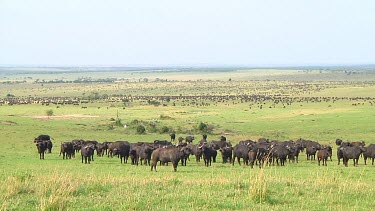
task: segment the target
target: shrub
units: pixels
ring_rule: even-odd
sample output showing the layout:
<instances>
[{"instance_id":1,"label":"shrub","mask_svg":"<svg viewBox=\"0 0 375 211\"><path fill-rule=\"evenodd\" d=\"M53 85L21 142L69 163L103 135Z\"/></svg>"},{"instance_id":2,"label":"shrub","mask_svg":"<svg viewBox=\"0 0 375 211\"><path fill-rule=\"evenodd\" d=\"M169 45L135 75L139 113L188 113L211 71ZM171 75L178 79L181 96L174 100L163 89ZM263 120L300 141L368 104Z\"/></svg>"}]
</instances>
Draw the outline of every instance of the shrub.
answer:
<instances>
[{"instance_id":1,"label":"shrub","mask_svg":"<svg viewBox=\"0 0 375 211\"><path fill-rule=\"evenodd\" d=\"M207 124L206 124L202 122L200 122L198 126L198 130L201 132L207 132L207 128L208 128Z\"/></svg>"},{"instance_id":2,"label":"shrub","mask_svg":"<svg viewBox=\"0 0 375 211\"><path fill-rule=\"evenodd\" d=\"M140 125L138 126L137 126L136 130L137 134L145 134L146 132L146 130L144 126Z\"/></svg>"},{"instance_id":3,"label":"shrub","mask_svg":"<svg viewBox=\"0 0 375 211\"><path fill-rule=\"evenodd\" d=\"M160 129L160 133L168 133L170 130L171 129L166 126L164 126Z\"/></svg>"},{"instance_id":4,"label":"shrub","mask_svg":"<svg viewBox=\"0 0 375 211\"><path fill-rule=\"evenodd\" d=\"M50 109L46 111L46 116L47 114L48 118L51 116L53 116L54 113L52 109Z\"/></svg>"}]
</instances>

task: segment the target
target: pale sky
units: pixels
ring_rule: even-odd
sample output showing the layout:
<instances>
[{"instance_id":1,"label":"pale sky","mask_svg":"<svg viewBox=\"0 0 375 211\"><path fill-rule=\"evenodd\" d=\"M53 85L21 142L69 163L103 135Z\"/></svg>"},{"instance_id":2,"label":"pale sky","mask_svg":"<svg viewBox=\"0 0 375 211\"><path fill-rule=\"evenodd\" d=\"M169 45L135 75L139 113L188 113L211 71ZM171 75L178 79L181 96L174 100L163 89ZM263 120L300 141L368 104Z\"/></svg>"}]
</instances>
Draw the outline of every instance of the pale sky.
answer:
<instances>
[{"instance_id":1,"label":"pale sky","mask_svg":"<svg viewBox=\"0 0 375 211\"><path fill-rule=\"evenodd\" d=\"M54 65L58 66L71 65L153 66L174 65L247 65L251 66L264 65L325 65L348 64L375 64L375 1L371 0L242 0L189 0L185 1L181 0L62 0L0 0L0 65Z\"/></svg>"}]
</instances>

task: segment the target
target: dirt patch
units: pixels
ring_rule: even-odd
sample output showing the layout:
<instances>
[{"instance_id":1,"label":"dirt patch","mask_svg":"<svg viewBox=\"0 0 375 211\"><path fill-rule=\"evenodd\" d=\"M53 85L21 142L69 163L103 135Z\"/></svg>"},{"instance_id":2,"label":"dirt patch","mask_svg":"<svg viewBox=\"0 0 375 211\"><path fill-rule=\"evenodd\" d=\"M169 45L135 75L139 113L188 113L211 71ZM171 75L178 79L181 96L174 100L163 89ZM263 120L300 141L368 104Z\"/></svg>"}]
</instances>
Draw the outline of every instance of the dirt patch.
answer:
<instances>
[{"instance_id":1,"label":"dirt patch","mask_svg":"<svg viewBox=\"0 0 375 211\"><path fill-rule=\"evenodd\" d=\"M8 125L14 125L18 123L11 121L4 121L2 122L1 123L1 124Z\"/></svg>"},{"instance_id":2,"label":"dirt patch","mask_svg":"<svg viewBox=\"0 0 375 211\"><path fill-rule=\"evenodd\" d=\"M263 119L275 119L288 118L292 118L297 116L301 116L316 115L325 114L342 113L350 111L350 109L338 108L336 109L325 110L313 109L306 109L295 111L291 113L274 114L263 116L258 118Z\"/></svg>"},{"instance_id":3,"label":"dirt patch","mask_svg":"<svg viewBox=\"0 0 375 211\"><path fill-rule=\"evenodd\" d=\"M98 118L99 116L94 115L78 114L68 114L66 115L54 115L52 116L40 115L27 116L25 117L30 117L38 119L44 119L42 120L49 119L63 119L80 118Z\"/></svg>"}]
</instances>

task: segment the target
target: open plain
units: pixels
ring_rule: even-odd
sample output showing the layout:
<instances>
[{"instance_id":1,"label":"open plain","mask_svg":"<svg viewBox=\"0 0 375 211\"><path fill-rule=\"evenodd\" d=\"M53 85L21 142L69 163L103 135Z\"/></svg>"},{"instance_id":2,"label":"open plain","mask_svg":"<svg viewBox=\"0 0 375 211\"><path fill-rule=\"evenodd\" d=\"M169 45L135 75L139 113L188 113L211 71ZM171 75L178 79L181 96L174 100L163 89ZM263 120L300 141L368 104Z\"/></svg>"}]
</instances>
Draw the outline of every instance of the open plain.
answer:
<instances>
[{"instance_id":1,"label":"open plain","mask_svg":"<svg viewBox=\"0 0 375 211\"><path fill-rule=\"evenodd\" d=\"M335 140L339 138L345 141L363 141L368 145L375 142L375 71L364 67L338 68L255 69L237 68L189 69L185 68L123 70L119 68L0 68L0 128L1 132L0 165L0 210L211 210L372 210L375 205L375 167L368 161L366 166L361 156L359 165L354 167L350 159L348 168L337 162ZM298 163L288 162L284 166L268 165L261 168L222 162L221 156L209 167L205 167L203 162L196 162L194 156L190 156L187 166L179 166L176 173L171 166L158 166L158 172L150 172L150 166L141 165L121 164L117 157L94 157L92 164L82 164L79 152L75 158L63 160L60 155L60 143L76 139L95 140L99 142L125 140L131 143L159 140L170 140L169 133L175 133L177 137L195 136L194 144L199 142L203 134L207 134L210 141L224 136L234 145L243 140L250 139L255 141L262 137L280 141L296 140L300 138L311 140L333 147L333 156L326 166L318 166L317 161L306 160L305 152L301 152ZM33 139L41 134L51 135L54 146L51 154L46 154L44 160L40 160ZM138 126L142 126L147 130L142 134L137 133ZM201 122L208 127L201 129Z\"/></svg>"}]
</instances>

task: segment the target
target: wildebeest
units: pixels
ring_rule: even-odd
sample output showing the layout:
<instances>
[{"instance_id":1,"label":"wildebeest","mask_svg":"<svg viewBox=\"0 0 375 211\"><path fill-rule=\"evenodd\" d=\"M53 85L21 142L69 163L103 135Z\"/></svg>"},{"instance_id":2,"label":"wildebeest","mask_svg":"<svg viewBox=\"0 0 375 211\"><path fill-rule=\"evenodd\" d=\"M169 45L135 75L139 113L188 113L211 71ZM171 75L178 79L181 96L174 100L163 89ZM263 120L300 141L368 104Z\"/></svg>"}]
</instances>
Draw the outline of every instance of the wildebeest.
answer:
<instances>
[{"instance_id":1,"label":"wildebeest","mask_svg":"<svg viewBox=\"0 0 375 211\"><path fill-rule=\"evenodd\" d=\"M64 142L60 144L62 145L61 146L60 155L59 156L63 155L63 159L69 159L67 158L71 159L73 156L74 158L75 152L73 147L73 143L69 142Z\"/></svg>"},{"instance_id":2,"label":"wildebeest","mask_svg":"<svg viewBox=\"0 0 375 211\"><path fill-rule=\"evenodd\" d=\"M343 164L344 162L345 166L348 166L348 161L349 159L353 159L354 166L358 165L358 160L361 153L365 152L366 149L364 147L360 146L356 146L352 147L353 146L346 146L348 147L343 147L339 149L342 151L343 159Z\"/></svg>"},{"instance_id":3,"label":"wildebeest","mask_svg":"<svg viewBox=\"0 0 375 211\"><path fill-rule=\"evenodd\" d=\"M172 162L174 170L175 171L177 171L178 162L179 162L184 153L183 151L185 150L184 148L180 149L179 149L176 147L167 147L165 148L159 148L153 151L152 156L152 161L151 170L152 172L154 168L156 172L156 166L158 161L160 161L164 163L168 162Z\"/></svg>"},{"instance_id":4,"label":"wildebeest","mask_svg":"<svg viewBox=\"0 0 375 211\"><path fill-rule=\"evenodd\" d=\"M90 164L90 161L94 161L93 158L94 153L95 149L95 145L93 144L86 144L88 145L83 145L81 148L81 152L82 162L83 164L83 160L85 160L85 164Z\"/></svg>"}]
</instances>

